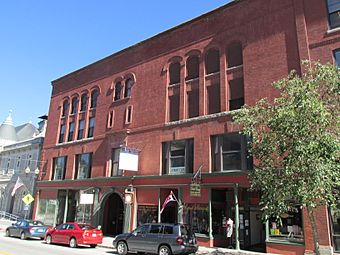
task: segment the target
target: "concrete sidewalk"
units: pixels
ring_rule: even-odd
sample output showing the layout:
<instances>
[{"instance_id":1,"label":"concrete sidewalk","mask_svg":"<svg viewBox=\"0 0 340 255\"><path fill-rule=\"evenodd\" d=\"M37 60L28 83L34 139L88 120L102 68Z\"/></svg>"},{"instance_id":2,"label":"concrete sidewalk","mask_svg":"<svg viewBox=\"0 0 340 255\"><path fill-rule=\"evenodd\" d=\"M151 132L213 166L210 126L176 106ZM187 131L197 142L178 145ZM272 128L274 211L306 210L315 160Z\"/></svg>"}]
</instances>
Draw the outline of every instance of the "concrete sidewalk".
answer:
<instances>
[{"instance_id":1,"label":"concrete sidewalk","mask_svg":"<svg viewBox=\"0 0 340 255\"><path fill-rule=\"evenodd\" d=\"M264 255L265 253L253 252L249 251L242 250L238 250L222 248L215 247L211 248L202 246L199 246L199 248L197 252L195 253L198 255L203 255L207 254L220 255L230 254L239 255ZM104 236L103 239L103 243L97 246L102 247L109 248L113 249L112 243L113 239L113 237ZM265 254L271 255L275 255L273 254L267 253Z\"/></svg>"}]
</instances>

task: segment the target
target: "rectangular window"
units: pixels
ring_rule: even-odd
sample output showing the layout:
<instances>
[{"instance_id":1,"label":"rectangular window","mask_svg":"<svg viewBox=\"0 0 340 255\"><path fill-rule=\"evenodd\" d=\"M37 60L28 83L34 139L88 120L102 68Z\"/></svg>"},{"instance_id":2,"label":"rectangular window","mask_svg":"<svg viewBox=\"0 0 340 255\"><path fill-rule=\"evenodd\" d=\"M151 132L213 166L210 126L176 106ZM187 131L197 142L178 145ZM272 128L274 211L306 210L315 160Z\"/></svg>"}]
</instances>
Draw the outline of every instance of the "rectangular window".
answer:
<instances>
[{"instance_id":1,"label":"rectangular window","mask_svg":"<svg viewBox=\"0 0 340 255\"><path fill-rule=\"evenodd\" d=\"M271 240L283 240L295 242L302 242L304 241L302 221L302 211L299 206L291 208L290 212L284 213L280 218L280 222L274 219L270 219L269 222L270 231L269 235Z\"/></svg>"},{"instance_id":2,"label":"rectangular window","mask_svg":"<svg viewBox=\"0 0 340 255\"><path fill-rule=\"evenodd\" d=\"M132 106L128 106L126 109L125 116L125 124L130 124L132 121Z\"/></svg>"},{"instance_id":3,"label":"rectangular window","mask_svg":"<svg viewBox=\"0 0 340 255\"><path fill-rule=\"evenodd\" d=\"M206 204L188 204L185 210L186 210L184 222L191 226L192 231L195 233L207 235L209 234L209 214L208 205Z\"/></svg>"},{"instance_id":4,"label":"rectangular window","mask_svg":"<svg viewBox=\"0 0 340 255\"><path fill-rule=\"evenodd\" d=\"M235 133L213 136L211 140L212 158L212 167L213 171L221 172L235 170L246 170L252 168L252 158L247 156L247 143L246 136Z\"/></svg>"},{"instance_id":5,"label":"rectangular window","mask_svg":"<svg viewBox=\"0 0 340 255\"><path fill-rule=\"evenodd\" d=\"M76 155L76 168L75 175L76 173L75 179L86 179L91 177L92 159L92 153L86 153L84 154L80 154Z\"/></svg>"},{"instance_id":6,"label":"rectangular window","mask_svg":"<svg viewBox=\"0 0 340 255\"><path fill-rule=\"evenodd\" d=\"M63 157L59 157L53 158L53 173L52 180L63 180L65 179L66 165L67 161L67 157L65 156L61 156Z\"/></svg>"},{"instance_id":7,"label":"rectangular window","mask_svg":"<svg viewBox=\"0 0 340 255\"><path fill-rule=\"evenodd\" d=\"M229 109L230 111L234 110L239 109L244 105L244 85L243 78L238 78L240 79L237 79L229 81Z\"/></svg>"},{"instance_id":8,"label":"rectangular window","mask_svg":"<svg viewBox=\"0 0 340 255\"><path fill-rule=\"evenodd\" d=\"M156 223L158 218L158 210L157 206L152 206L140 205L138 206L137 217L137 222L138 226L139 226L145 223Z\"/></svg>"},{"instance_id":9,"label":"rectangular window","mask_svg":"<svg viewBox=\"0 0 340 255\"><path fill-rule=\"evenodd\" d=\"M65 134L65 126L63 123L60 127L60 130L58 143L62 143L64 142Z\"/></svg>"},{"instance_id":10,"label":"rectangular window","mask_svg":"<svg viewBox=\"0 0 340 255\"><path fill-rule=\"evenodd\" d=\"M220 86L219 84L215 84L208 87L207 86L207 91L208 101L207 99L208 107L208 114L212 114L220 112Z\"/></svg>"},{"instance_id":11,"label":"rectangular window","mask_svg":"<svg viewBox=\"0 0 340 255\"><path fill-rule=\"evenodd\" d=\"M169 121L175 121L179 120L179 101L180 99L178 94L174 95L169 97Z\"/></svg>"},{"instance_id":12,"label":"rectangular window","mask_svg":"<svg viewBox=\"0 0 340 255\"><path fill-rule=\"evenodd\" d=\"M193 172L193 143L194 145L193 139L188 139L186 140L182 140L166 142L162 143L162 156L163 158L162 163L162 168L163 174L175 175L179 175Z\"/></svg>"},{"instance_id":13,"label":"rectangular window","mask_svg":"<svg viewBox=\"0 0 340 255\"><path fill-rule=\"evenodd\" d=\"M337 206L334 208L330 208L331 229L331 230L333 238L334 248L335 251L338 252L340 251L340 201L337 201Z\"/></svg>"},{"instance_id":14,"label":"rectangular window","mask_svg":"<svg viewBox=\"0 0 340 255\"><path fill-rule=\"evenodd\" d=\"M112 128L113 127L114 117L114 111L110 111L108 115L107 126L108 128Z\"/></svg>"},{"instance_id":15,"label":"rectangular window","mask_svg":"<svg viewBox=\"0 0 340 255\"><path fill-rule=\"evenodd\" d=\"M111 159L112 163L111 172L111 176L121 176L123 171L119 170L119 156L121 149L119 148L114 148L113 150L112 148L112 152Z\"/></svg>"},{"instance_id":16,"label":"rectangular window","mask_svg":"<svg viewBox=\"0 0 340 255\"><path fill-rule=\"evenodd\" d=\"M335 63L339 69L340 67L340 49L338 49L334 51L334 57Z\"/></svg>"},{"instance_id":17,"label":"rectangular window","mask_svg":"<svg viewBox=\"0 0 340 255\"><path fill-rule=\"evenodd\" d=\"M338 0L327 0L328 13L329 17L330 28L333 29L339 27L340 27L340 1Z\"/></svg>"},{"instance_id":18,"label":"rectangular window","mask_svg":"<svg viewBox=\"0 0 340 255\"><path fill-rule=\"evenodd\" d=\"M84 134L85 122L84 120L79 120L78 125L78 129L77 140L79 140L84 138Z\"/></svg>"},{"instance_id":19,"label":"rectangular window","mask_svg":"<svg viewBox=\"0 0 340 255\"><path fill-rule=\"evenodd\" d=\"M94 133L95 119L95 117L93 117L89 118L88 134L87 137L93 137Z\"/></svg>"},{"instance_id":20,"label":"rectangular window","mask_svg":"<svg viewBox=\"0 0 340 255\"><path fill-rule=\"evenodd\" d=\"M188 117L191 118L199 116L199 90L197 89L191 90L193 91L188 92Z\"/></svg>"},{"instance_id":21,"label":"rectangular window","mask_svg":"<svg viewBox=\"0 0 340 255\"><path fill-rule=\"evenodd\" d=\"M72 141L74 136L74 122L71 122L70 121L69 126L68 141Z\"/></svg>"}]
</instances>

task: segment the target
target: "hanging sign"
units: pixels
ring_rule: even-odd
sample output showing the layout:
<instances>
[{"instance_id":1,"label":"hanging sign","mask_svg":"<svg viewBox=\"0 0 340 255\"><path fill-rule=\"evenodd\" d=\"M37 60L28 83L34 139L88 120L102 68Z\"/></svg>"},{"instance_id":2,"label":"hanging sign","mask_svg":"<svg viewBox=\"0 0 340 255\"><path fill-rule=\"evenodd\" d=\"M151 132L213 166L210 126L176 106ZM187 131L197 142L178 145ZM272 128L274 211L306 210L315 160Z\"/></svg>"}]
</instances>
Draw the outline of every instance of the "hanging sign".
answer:
<instances>
[{"instance_id":1,"label":"hanging sign","mask_svg":"<svg viewBox=\"0 0 340 255\"><path fill-rule=\"evenodd\" d=\"M190 196L196 197L200 197L201 195L201 185L196 183L192 183L191 185L190 183Z\"/></svg>"},{"instance_id":2,"label":"hanging sign","mask_svg":"<svg viewBox=\"0 0 340 255\"><path fill-rule=\"evenodd\" d=\"M94 198L94 194L87 194L83 193L81 194L80 195L80 204L93 204Z\"/></svg>"},{"instance_id":3,"label":"hanging sign","mask_svg":"<svg viewBox=\"0 0 340 255\"><path fill-rule=\"evenodd\" d=\"M138 157L139 157L138 153L127 151L121 151L119 155L119 169L124 170L134 171L138 171Z\"/></svg>"}]
</instances>

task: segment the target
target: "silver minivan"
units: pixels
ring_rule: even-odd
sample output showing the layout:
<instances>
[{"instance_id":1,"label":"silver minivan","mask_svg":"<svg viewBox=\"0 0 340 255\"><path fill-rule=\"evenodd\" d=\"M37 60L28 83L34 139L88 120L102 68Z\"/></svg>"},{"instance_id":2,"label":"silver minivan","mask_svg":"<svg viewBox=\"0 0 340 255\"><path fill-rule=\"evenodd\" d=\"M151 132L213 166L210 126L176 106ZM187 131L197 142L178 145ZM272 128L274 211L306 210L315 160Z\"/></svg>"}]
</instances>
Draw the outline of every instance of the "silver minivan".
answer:
<instances>
[{"instance_id":1,"label":"silver minivan","mask_svg":"<svg viewBox=\"0 0 340 255\"><path fill-rule=\"evenodd\" d=\"M130 233L121 234L114 237L113 246L119 255L125 255L129 252L133 252L135 253L139 252L163 255L180 254L186 254L195 253L198 249L198 248L195 236L186 225L180 224L158 223L148 223L140 226Z\"/></svg>"}]
</instances>

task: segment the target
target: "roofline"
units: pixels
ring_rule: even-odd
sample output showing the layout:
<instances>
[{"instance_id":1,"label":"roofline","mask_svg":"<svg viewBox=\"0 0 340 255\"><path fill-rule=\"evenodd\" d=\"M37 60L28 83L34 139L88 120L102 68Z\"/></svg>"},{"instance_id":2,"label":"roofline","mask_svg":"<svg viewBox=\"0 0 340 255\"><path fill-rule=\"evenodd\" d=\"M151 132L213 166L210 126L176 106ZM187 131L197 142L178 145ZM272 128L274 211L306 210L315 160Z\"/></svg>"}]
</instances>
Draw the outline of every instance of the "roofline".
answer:
<instances>
[{"instance_id":1,"label":"roofline","mask_svg":"<svg viewBox=\"0 0 340 255\"><path fill-rule=\"evenodd\" d=\"M57 82L69 76L71 76L78 72L79 72L89 67L105 61L111 58L119 55L122 54L127 51L137 47L150 41L154 39L162 36L170 32L183 27L205 17L210 15L223 9L227 8L245 0L230 0L232 1L228 3L214 9L208 12L189 20L182 23L164 31L150 37L125 48L110 55L100 59L92 63L81 68L71 72L54 80L51 83L53 87L53 83Z\"/></svg>"}]
</instances>

